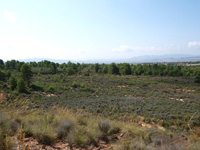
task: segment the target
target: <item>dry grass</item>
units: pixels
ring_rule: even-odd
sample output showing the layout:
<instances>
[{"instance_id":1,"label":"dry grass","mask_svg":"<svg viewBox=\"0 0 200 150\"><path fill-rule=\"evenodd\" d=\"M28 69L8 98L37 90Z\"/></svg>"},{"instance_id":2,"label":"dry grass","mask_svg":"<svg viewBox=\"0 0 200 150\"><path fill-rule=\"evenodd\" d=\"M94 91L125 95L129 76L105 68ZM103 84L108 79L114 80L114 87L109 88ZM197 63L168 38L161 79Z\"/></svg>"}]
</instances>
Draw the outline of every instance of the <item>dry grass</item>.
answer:
<instances>
[{"instance_id":1,"label":"dry grass","mask_svg":"<svg viewBox=\"0 0 200 150\"><path fill-rule=\"evenodd\" d=\"M32 137L42 144L48 145L52 145L56 143L60 140L67 143L71 146L75 145L79 147L84 147L92 145L97 147L101 145L103 140L106 144L112 146L113 149L120 150L138 149L142 150L151 149L180 149L180 150L187 149L197 149L200 145L200 129L197 128L181 137L182 133L173 133L167 130L161 130L155 126L149 128L141 126L132 122L114 121L105 119L98 116L94 116L88 113L83 113L82 111L78 111L75 113L70 110L66 108L53 107L48 110L38 109L33 109L27 110L26 107L29 102L28 100L25 102L20 101L15 105L19 105L19 103L24 106L21 110L12 108L13 109L8 109L9 107L2 109L1 112L6 119L0 117L3 122L9 122L9 125L6 130L1 126L0 133L0 138L3 133L7 137L3 139L0 145L1 149L6 149L11 147L11 137L18 135L23 139L22 135L26 137ZM8 134L11 130L15 131L15 135ZM66 133L62 135L61 134L64 130ZM5 132L1 132L4 130Z\"/></svg>"}]
</instances>

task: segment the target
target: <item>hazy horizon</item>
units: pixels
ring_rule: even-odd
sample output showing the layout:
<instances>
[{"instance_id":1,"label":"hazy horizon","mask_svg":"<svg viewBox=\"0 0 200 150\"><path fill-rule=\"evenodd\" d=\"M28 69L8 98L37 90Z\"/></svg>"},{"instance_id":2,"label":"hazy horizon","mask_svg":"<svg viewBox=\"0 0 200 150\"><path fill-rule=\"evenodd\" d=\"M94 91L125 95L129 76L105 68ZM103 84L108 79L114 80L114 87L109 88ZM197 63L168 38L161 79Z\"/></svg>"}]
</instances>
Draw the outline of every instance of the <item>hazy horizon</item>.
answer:
<instances>
[{"instance_id":1,"label":"hazy horizon","mask_svg":"<svg viewBox=\"0 0 200 150\"><path fill-rule=\"evenodd\" d=\"M170 0L165 2L157 0L123 0L103 0L99 1L85 0L84 1L76 0L71 1L67 0L54 1L52 0L19 1L9 0L0 2L0 48L1 52L0 59L7 60L15 59L48 58L52 59L79 60L108 59L119 59L130 58L139 56L154 55L166 55L177 54L200 55L200 21L198 18L200 14L199 5L200 7L200 1L189 1L185 0L181 1L176 1Z\"/></svg>"}]
</instances>

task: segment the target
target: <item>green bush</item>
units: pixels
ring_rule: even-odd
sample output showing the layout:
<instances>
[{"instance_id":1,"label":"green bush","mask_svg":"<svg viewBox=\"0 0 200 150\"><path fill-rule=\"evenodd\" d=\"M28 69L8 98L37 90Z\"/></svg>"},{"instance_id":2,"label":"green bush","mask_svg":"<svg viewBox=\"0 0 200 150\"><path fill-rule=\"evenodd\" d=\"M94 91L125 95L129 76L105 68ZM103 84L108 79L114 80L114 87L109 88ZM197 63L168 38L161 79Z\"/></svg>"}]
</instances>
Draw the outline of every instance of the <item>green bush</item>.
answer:
<instances>
[{"instance_id":1,"label":"green bush","mask_svg":"<svg viewBox=\"0 0 200 150\"><path fill-rule=\"evenodd\" d=\"M54 77L53 80L54 82L58 82L59 79L56 77Z\"/></svg>"},{"instance_id":2,"label":"green bush","mask_svg":"<svg viewBox=\"0 0 200 150\"><path fill-rule=\"evenodd\" d=\"M73 81L72 86L73 88L77 88L78 86L79 85L75 82L77 81Z\"/></svg>"},{"instance_id":3,"label":"green bush","mask_svg":"<svg viewBox=\"0 0 200 150\"><path fill-rule=\"evenodd\" d=\"M197 75L195 78L194 82L196 83L200 83L200 75Z\"/></svg>"},{"instance_id":4,"label":"green bush","mask_svg":"<svg viewBox=\"0 0 200 150\"><path fill-rule=\"evenodd\" d=\"M42 87L35 84L32 84L31 87L32 90L35 91L44 91L44 89Z\"/></svg>"},{"instance_id":5,"label":"green bush","mask_svg":"<svg viewBox=\"0 0 200 150\"><path fill-rule=\"evenodd\" d=\"M17 90L13 90L15 91L10 92L10 99L13 100L19 95L17 94L19 94Z\"/></svg>"},{"instance_id":6,"label":"green bush","mask_svg":"<svg viewBox=\"0 0 200 150\"><path fill-rule=\"evenodd\" d=\"M86 86L85 82L84 84L83 82L80 86L81 88L85 88Z\"/></svg>"},{"instance_id":7,"label":"green bush","mask_svg":"<svg viewBox=\"0 0 200 150\"><path fill-rule=\"evenodd\" d=\"M47 90L48 93L54 93L55 91L55 86L54 85L50 85Z\"/></svg>"},{"instance_id":8,"label":"green bush","mask_svg":"<svg viewBox=\"0 0 200 150\"><path fill-rule=\"evenodd\" d=\"M84 74L86 76L90 76L90 73L88 69Z\"/></svg>"},{"instance_id":9,"label":"green bush","mask_svg":"<svg viewBox=\"0 0 200 150\"><path fill-rule=\"evenodd\" d=\"M89 92L94 93L95 91L93 89L89 88L81 88L80 91L83 92Z\"/></svg>"}]
</instances>

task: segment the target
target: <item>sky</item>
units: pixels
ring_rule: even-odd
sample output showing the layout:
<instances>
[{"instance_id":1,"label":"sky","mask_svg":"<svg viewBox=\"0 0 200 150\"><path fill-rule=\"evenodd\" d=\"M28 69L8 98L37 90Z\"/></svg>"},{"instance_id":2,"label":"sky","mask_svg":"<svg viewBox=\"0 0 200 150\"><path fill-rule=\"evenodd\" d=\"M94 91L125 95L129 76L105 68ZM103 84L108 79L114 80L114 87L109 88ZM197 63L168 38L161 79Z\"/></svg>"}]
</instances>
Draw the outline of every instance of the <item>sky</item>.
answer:
<instances>
[{"instance_id":1,"label":"sky","mask_svg":"<svg viewBox=\"0 0 200 150\"><path fill-rule=\"evenodd\" d=\"M75 60L100 59L114 59L129 58L146 55L186 54L195 56L200 55L200 0L112 0L0 0L0 59L7 60L16 59L39 58L45 58Z\"/></svg>"}]
</instances>

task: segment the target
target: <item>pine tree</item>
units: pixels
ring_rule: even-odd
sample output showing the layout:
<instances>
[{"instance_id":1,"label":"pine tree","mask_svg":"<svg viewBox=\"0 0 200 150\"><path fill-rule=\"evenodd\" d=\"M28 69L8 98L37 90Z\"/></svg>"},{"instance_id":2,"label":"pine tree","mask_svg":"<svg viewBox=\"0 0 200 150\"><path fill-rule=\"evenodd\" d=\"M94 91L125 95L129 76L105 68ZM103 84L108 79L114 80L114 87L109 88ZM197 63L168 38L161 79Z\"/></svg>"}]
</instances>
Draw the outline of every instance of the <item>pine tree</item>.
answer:
<instances>
[{"instance_id":1,"label":"pine tree","mask_svg":"<svg viewBox=\"0 0 200 150\"><path fill-rule=\"evenodd\" d=\"M21 78L17 83L17 89L19 93L26 93L26 88L24 80Z\"/></svg>"},{"instance_id":2,"label":"pine tree","mask_svg":"<svg viewBox=\"0 0 200 150\"><path fill-rule=\"evenodd\" d=\"M12 75L9 79L10 90L13 91L17 86L17 82L16 78Z\"/></svg>"}]
</instances>

